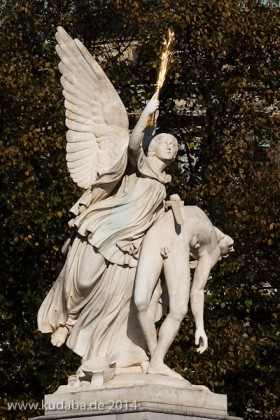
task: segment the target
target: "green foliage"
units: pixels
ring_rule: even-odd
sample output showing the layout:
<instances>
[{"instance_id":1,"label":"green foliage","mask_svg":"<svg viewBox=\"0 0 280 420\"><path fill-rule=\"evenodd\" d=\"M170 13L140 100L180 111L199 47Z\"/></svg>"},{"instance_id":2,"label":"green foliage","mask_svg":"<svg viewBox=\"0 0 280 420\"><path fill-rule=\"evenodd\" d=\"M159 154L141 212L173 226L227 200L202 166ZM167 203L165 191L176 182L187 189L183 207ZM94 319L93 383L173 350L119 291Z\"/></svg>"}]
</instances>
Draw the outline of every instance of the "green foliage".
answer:
<instances>
[{"instance_id":1,"label":"green foliage","mask_svg":"<svg viewBox=\"0 0 280 420\"><path fill-rule=\"evenodd\" d=\"M160 130L176 134L190 162L193 155L197 160L187 173L174 172L170 193L178 192L187 204L197 204L207 212L214 223L234 238L236 252L215 269L206 294L205 316L210 348L204 355L197 355L194 346L194 327L192 317L187 318L168 356L169 363L192 382L205 384L213 391L228 394L231 412L249 419L275 419L279 417L279 327L279 299L277 293L279 282L279 120L275 105L279 99L279 69L277 59L279 44L279 5L270 1L266 6L261 1L197 0L192 2L168 0L99 0L94 2L65 0L3 2L1 9L1 132L0 144L1 162L1 222L2 230L0 316L1 322L1 354L0 369L3 400L0 407L3 419L25 419L36 413L5 412L6 403L17 400L40 402L44 393L53 392L78 365L78 359L66 349L53 349L48 340L36 331L36 312L64 262L59 251L68 234L66 214L81 192L70 181L66 168L64 152L65 142L64 111L56 57L54 51L56 26L61 25L75 37L79 37L96 56L105 55L104 69L121 94L122 99L130 113L142 107L144 101L153 93L161 41L168 27L173 27L176 35L175 54L161 97ZM176 100L194 98L192 113L176 113ZM124 52L137 41L135 61L123 60ZM270 160L261 161L256 152L263 149L269 146Z\"/></svg>"}]
</instances>

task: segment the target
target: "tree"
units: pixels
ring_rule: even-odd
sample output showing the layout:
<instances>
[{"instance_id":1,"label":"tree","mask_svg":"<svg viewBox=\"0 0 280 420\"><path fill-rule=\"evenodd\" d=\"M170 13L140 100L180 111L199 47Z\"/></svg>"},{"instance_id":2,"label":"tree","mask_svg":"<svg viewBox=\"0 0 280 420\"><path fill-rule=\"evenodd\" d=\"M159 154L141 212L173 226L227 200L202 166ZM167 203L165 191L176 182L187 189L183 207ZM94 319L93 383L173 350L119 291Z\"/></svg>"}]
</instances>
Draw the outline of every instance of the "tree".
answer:
<instances>
[{"instance_id":1,"label":"tree","mask_svg":"<svg viewBox=\"0 0 280 420\"><path fill-rule=\"evenodd\" d=\"M277 325L279 310L277 297L279 262L277 245L279 238L279 108L279 70L277 60L277 47L279 43L279 8L273 1L265 5L260 1L197 0L193 2L167 0L113 0L105 1L37 0L2 4L1 9L1 144L1 209L2 239L1 262L3 275L1 285L1 371L4 400L1 408L5 409L7 401L20 400L39 402L44 393L53 392L78 365L77 358L65 349L53 349L46 338L36 332L36 311L63 264L59 249L68 235L67 213L80 192L69 179L64 160L65 135L63 103L57 68L58 60L54 53L56 26L60 24L74 36L80 38L97 57L103 54L102 66L119 91L134 123L134 113L153 92L162 38L171 26L177 35L173 60L161 97L160 131L170 131L178 136L190 170L180 173L175 168L170 193L178 191L187 204L197 204L207 212L214 223L236 240L236 254L214 271L206 297L206 326L209 333L210 349L203 357L195 353L193 343L193 319L188 317L169 354L169 363L194 383L204 383L214 391L228 394L231 412L249 418L276 418L279 413L279 379L277 375L279 336ZM134 62L124 58L124 54L131 45L135 49ZM31 413L14 413L3 418L29 418ZM178 113L178 100L188 101ZM256 151L261 151L266 160L260 160Z\"/></svg>"}]
</instances>

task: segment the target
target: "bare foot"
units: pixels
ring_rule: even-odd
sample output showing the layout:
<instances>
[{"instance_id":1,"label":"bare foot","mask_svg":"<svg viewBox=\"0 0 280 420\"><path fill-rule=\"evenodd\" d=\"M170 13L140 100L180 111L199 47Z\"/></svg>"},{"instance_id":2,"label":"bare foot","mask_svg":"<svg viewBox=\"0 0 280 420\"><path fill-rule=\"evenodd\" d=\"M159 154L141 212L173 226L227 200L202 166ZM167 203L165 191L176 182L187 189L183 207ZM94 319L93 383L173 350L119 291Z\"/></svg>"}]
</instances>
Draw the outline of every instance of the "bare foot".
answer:
<instances>
[{"instance_id":1,"label":"bare foot","mask_svg":"<svg viewBox=\"0 0 280 420\"><path fill-rule=\"evenodd\" d=\"M156 374L168 376L173 377L177 379L184 380L184 378L179 374L171 369L166 365L163 363L159 363L151 362L149 365L147 372L149 374Z\"/></svg>"},{"instance_id":2,"label":"bare foot","mask_svg":"<svg viewBox=\"0 0 280 420\"><path fill-rule=\"evenodd\" d=\"M67 327L63 326L61 327L60 327L52 334L51 338L51 342L54 346L61 347L65 342L69 334L69 331Z\"/></svg>"}]
</instances>

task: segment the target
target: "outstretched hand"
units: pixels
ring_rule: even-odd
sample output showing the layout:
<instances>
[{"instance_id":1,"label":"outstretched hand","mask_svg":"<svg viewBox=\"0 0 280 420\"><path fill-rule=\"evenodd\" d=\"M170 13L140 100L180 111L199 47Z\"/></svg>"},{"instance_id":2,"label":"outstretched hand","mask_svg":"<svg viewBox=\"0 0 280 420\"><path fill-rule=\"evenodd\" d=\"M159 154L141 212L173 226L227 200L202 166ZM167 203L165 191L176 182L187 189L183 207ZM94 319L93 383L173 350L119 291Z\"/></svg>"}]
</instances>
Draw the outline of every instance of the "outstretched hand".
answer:
<instances>
[{"instance_id":1,"label":"outstretched hand","mask_svg":"<svg viewBox=\"0 0 280 420\"><path fill-rule=\"evenodd\" d=\"M208 348L208 339L204 330L202 329L198 329L195 333L195 345L199 345L198 349L197 347L197 352L201 354L202 353Z\"/></svg>"}]
</instances>

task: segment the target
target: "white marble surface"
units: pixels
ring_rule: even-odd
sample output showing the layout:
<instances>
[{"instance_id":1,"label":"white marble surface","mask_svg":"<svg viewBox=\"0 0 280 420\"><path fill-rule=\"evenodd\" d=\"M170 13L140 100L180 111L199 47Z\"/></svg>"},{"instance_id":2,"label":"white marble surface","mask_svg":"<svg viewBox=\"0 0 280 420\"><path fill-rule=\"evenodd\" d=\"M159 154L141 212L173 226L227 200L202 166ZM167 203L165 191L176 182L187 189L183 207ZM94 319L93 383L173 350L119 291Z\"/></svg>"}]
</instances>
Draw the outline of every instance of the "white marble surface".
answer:
<instances>
[{"instance_id":1,"label":"white marble surface","mask_svg":"<svg viewBox=\"0 0 280 420\"><path fill-rule=\"evenodd\" d=\"M166 407L166 405L181 407L181 411L187 411L203 413L211 412L213 414L227 415L227 399L226 395L212 393L208 390L202 389L191 388L188 383L184 384L179 380L174 379L170 383L170 378L165 378L161 376L129 374L117 377L105 384L103 389L88 390L72 392L63 393L63 389L53 394L45 396L46 409L46 413L57 411L57 407L74 407L84 408L89 407L108 409L117 410L117 401L121 408L129 408L132 412L136 410L139 405L143 403L160 404ZM127 386L124 385L127 380Z\"/></svg>"},{"instance_id":2,"label":"white marble surface","mask_svg":"<svg viewBox=\"0 0 280 420\"><path fill-rule=\"evenodd\" d=\"M146 339L151 357L147 371L148 373L179 376L164 364L164 358L169 348L179 331L180 325L188 310L189 299L196 326L195 341L199 353L204 352L208 346L208 340L204 328L204 289L212 268L222 257L226 257L233 249L233 240L214 226L204 212L196 206L178 206L175 212L170 210L159 218L146 234L143 242L138 264L135 283L134 299L138 312L140 323ZM168 313L157 335L156 326L152 321L150 304L153 299L153 294L162 271L163 272L167 291ZM196 268L191 282L190 255L197 259L192 265Z\"/></svg>"},{"instance_id":3,"label":"white marble surface","mask_svg":"<svg viewBox=\"0 0 280 420\"><path fill-rule=\"evenodd\" d=\"M65 344L83 359L76 373L69 378L67 388L79 390L90 385L91 389L96 389L110 383L115 376L119 380L122 372L141 375L149 385L152 375L158 384L169 379L171 385L175 379L193 389L191 385L178 374L164 364L164 357L177 334L182 320L188 309L189 298L196 325L195 342L200 353L206 350L208 343L203 321L204 288L211 269L232 247L233 240L213 226L203 211L196 207L183 206L179 196L175 195L166 202L166 184L172 180L165 170L175 159L178 148L177 139L170 134L161 133L152 138L146 154L143 143L146 129L151 116L158 112L159 102L156 93L148 102L131 134L129 133L127 112L117 92L99 65L79 40L74 40L59 26L56 37L58 43L56 50L60 58L59 68L62 74L61 82L65 99L67 138L66 158L70 176L78 185L86 190L71 210L73 217L69 225L74 228L72 236L66 241L63 251L66 257L65 265L41 306L38 315L38 329L44 333L51 333L51 342L56 347ZM165 296L163 290L166 284L168 289L167 298L169 310L157 337L154 323L160 318ZM196 266L191 289L189 260L191 254L197 259ZM165 285L160 275L164 271ZM128 384L134 385L131 376ZM167 211L169 205L173 210Z\"/></svg>"}]
</instances>

